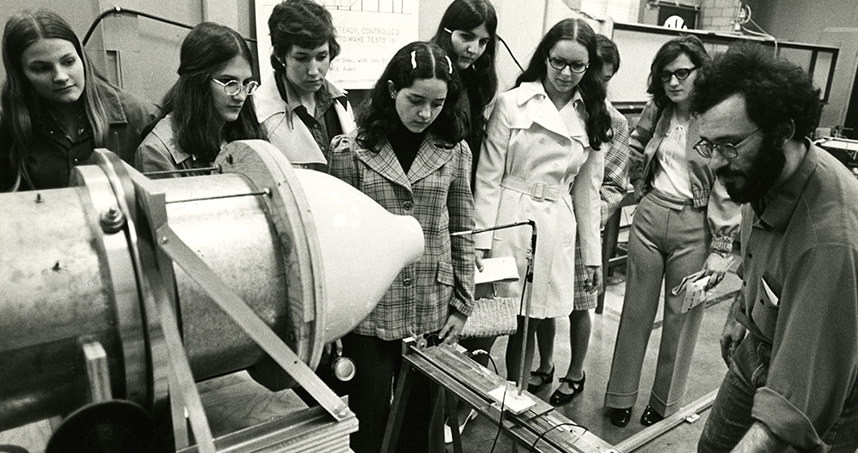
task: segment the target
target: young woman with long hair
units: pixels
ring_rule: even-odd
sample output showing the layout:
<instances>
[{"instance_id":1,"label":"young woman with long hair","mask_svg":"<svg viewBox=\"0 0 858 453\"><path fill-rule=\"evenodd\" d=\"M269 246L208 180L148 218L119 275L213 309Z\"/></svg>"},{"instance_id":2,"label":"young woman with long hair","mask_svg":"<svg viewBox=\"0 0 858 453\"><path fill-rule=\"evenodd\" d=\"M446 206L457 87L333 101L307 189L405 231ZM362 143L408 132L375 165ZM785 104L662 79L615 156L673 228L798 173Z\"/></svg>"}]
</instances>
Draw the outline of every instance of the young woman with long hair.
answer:
<instances>
[{"instance_id":1,"label":"young woman with long hair","mask_svg":"<svg viewBox=\"0 0 858 453\"><path fill-rule=\"evenodd\" d=\"M253 78L250 49L240 34L228 27L205 21L193 28L183 41L180 54L179 78L164 97L162 117L142 142L135 157L135 166L142 172L187 170L211 166L224 144L241 139L263 139L264 135L258 123L253 103L248 101L260 84ZM187 176L194 172L172 174L171 176Z\"/></svg>"},{"instance_id":2,"label":"young woman with long hair","mask_svg":"<svg viewBox=\"0 0 858 453\"><path fill-rule=\"evenodd\" d=\"M697 119L691 112L691 100L698 71L711 60L702 43L696 36L683 36L669 41L658 50L651 66L648 91L652 95L631 135L630 147L643 156L643 170L638 188L644 194L636 210L629 236L626 289L605 401L614 426L627 426L637 397L642 367L659 302L662 286L666 287L662 332L655 378L648 403L639 420L647 427L676 412L682 405L696 340L703 316L704 303L685 312L681 310L685 293L675 294L671 291L684 277L702 270L714 285L721 281L728 267L733 239L739 228L740 207L730 200L722 183L716 179L707 159L692 148L700 140Z\"/></svg>"},{"instance_id":3,"label":"young woman with long hair","mask_svg":"<svg viewBox=\"0 0 858 453\"><path fill-rule=\"evenodd\" d=\"M565 19L553 26L539 43L527 69L517 80L515 88L500 95L493 110L476 175L475 198L477 228L481 228L531 219L535 220L538 240L534 256L533 280L527 283L531 292L528 328L524 330L525 313L520 314L518 332L509 339L506 356L507 372L510 381L526 378L518 373L521 368L529 372L533 356L535 331L541 320L569 315L573 308L575 278L584 278L586 291L596 292L601 286L600 207L599 189L603 174L604 149L611 136L611 121L605 102L605 90L602 80L602 61L598 54L595 33L585 21L578 19ZM477 256L511 256L516 260L521 278L518 282L495 284L499 296L519 298L522 294L527 265L526 257L531 241L531 232L524 227L479 234L476 238ZM586 275L575 275L575 250L576 234L581 237L581 251ZM527 351L521 351L521 335L529 337Z\"/></svg>"},{"instance_id":4,"label":"young woman with long hair","mask_svg":"<svg viewBox=\"0 0 858 453\"><path fill-rule=\"evenodd\" d=\"M584 275L584 266L580 256L580 239L576 245L576 262L574 308L569 317L570 363L565 375L557 380L561 383L548 400L553 405L561 405L569 402L584 390L586 376L583 366L588 351L592 325L589 311L596 307L598 294L585 292L583 279L579 278ZM601 210L601 222L603 226L618 209L627 189L626 169L629 158L629 129L627 119L606 100L612 123L611 127L613 135L605 154L604 178L600 188ZM531 374L528 390L534 393L552 382L555 368L553 359L554 347L555 319L545 319L537 328L537 337L540 360L539 365ZM603 81L606 87L620 66L619 52L615 44L604 35L596 34L599 52L603 60Z\"/></svg>"},{"instance_id":5,"label":"young woman with long hair","mask_svg":"<svg viewBox=\"0 0 858 453\"><path fill-rule=\"evenodd\" d=\"M132 162L134 152L141 139L141 132L157 116L157 108L114 86L100 76L71 27L61 16L47 10L16 13L6 23L3 36L2 53L6 77L0 95L0 191L43 189L66 187L74 165L85 164L96 148L104 147L116 153L127 162Z\"/></svg>"},{"instance_id":6,"label":"young woman with long hair","mask_svg":"<svg viewBox=\"0 0 858 453\"><path fill-rule=\"evenodd\" d=\"M488 107L497 95L498 81L495 65L498 20L494 5L488 0L454 0L446 9L435 34L431 41L443 49L449 55L462 82L462 90L456 107L466 129L466 140L472 152L472 169L471 176L472 188L479 159L480 148L485 137ZM490 352L496 337L462 339L459 343L469 351L481 350ZM477 415L468 405L459 402L457 412L460 434L468 422ZM479 354L474 359L484 366L488 366L488 354ZM449 426L444 424L445 443L451 443L453 439Z\"/></svg>"},{"instance_id":7,"label":"young woman with long hair","mask_svg":"<svg viewBox=\"0 0 858 453\"><path fill-rule=\"evenodd\" d=\"M485 134L487 119L487 108L497 94L498 80L495 65L497 42L497 15L494 7L489 0L455 0L447 8L431 41L442 48L451 58L462 82L462 92L456 107L464 122L467 132L466 140L471 149L473 157L473 173L475 173L479 158L479 153Z\"/></svg>"},{"instance_id":8,"label":"young woman with long hair","mask_svg":"<svg viewBox=\"0 0 858 453\"><path fill-rule=\"evenodd\" d=\"M360 421L360 430L352 436L352 448L359 453L379 452L390 409L391 389L402 362L402 338L427 334L448 343L456 338L473 307L474 259L473 239L469 236L451 236L455 232L473 229L473 199L470 187L471 156L455 106L459 92L459 82L451 61L438 46L416 41L403 47L393 56L373 90L358 120L356 132L334 138L329 172L362 191L394 214L415 216L423 229L425 242L424 254L419 262L403 269L372 313L351 333L342 338L343 354L355 360L357 373L351 383L348 402ZM402 430L397 452L443 451L441 427L429 423L440 408L430 404L436 394L426 378L415 377L406 412L410 428Z\"/></svg>"}]
</instances>

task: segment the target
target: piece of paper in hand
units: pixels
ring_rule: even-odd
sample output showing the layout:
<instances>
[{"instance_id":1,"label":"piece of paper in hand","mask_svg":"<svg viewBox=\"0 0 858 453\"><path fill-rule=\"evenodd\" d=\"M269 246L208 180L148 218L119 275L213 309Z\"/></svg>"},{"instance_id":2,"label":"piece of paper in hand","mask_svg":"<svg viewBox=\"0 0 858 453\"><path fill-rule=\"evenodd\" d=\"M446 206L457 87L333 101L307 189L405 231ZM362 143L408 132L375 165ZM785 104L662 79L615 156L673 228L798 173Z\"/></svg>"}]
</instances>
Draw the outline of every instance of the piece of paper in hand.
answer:
<instances>
[{"instance_id":1,"label":"piece of paper in hand","mask_svg":"<svg viewBox=\"0 0 858 453\"><path fill-rule=\"evenodd\" d=\"M475 284L498 282L506 282L517 281L519 277L517 266L513 257L495 257L482 259L482 263L484 268L482 272L476 269L475 278Z\"/></svg>"},{"instance_id":2,"label":"piece of paper in hand","mask_svg":"<svg viewBox=\"0 0 858 453\"><path fill-rule=\"evenodd\" d=\"M710 280L710 276L706 276L693 281L688 282L685 289L685 295L680 313L686 313L706 300L708 296L706 288Z\"/></svg>"},{"instance_id":3,"label":"piece of paper in hand","mask_svg":"<svg viewBox=\"0 0 858 453\"><path fill-rule=\"evenodd\" d=\"M688 275L681 280L680 284L673 288L671 291L672 295L677 295L686 290L686 288L689 283L698 279L703 275L704 271L702 270L693 273Z\"/></svg>"}]
</instances>

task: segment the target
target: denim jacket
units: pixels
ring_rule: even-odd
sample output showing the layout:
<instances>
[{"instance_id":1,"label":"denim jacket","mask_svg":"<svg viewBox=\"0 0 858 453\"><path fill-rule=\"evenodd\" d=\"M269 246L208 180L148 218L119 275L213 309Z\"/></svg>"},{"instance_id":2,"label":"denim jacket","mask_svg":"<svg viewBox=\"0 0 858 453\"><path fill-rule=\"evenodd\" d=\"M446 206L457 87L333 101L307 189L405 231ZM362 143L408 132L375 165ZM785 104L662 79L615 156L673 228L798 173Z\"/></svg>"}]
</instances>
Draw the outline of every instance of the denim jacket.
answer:
<instances>
[{"instance_id":1,"label":"denim jacket","mask_svg":"<svg viewBox=\"0 0 858 453\"><path fill-rule=\"evenodd\" d=\"M723 184L715 178L714 170L709 166L709 160L695 151L692 147L700 140L698 122L694 117L689 125L687 136L686 151L688 170L693 197L693 207L698 208L706 208L708 224L712 239L711 249L723 252L732 252L732 242L739 230L741 215L740 205L730 199ZM667 105L659 115L658 107L651 100L645 107L635 128L631 134L629 144L633 151L642 154L641 180L643 192L648 192L656 172L660 165L656 156L656 151L669 131L670 121L673 114L673 105Z\"/></svg>"}]
</instances>

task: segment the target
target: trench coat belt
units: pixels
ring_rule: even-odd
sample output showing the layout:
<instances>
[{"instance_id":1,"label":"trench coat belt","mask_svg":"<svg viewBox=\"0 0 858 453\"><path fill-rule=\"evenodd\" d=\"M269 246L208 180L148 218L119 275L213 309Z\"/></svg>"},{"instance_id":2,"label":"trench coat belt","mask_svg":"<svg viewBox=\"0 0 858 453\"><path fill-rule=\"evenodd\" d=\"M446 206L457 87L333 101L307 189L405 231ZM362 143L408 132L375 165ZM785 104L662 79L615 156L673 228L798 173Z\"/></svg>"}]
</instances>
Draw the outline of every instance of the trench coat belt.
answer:
<instances>
[{"instance_id":1,"label":"trench coat belt","mask_svg":"<svg viewBox=\"0 0 858 453\"><path fill-rule=\"evenodd\" d=\"M553 201L560 199L570 193L568 186L560 185L549 185L541 183L536 183L530 182L508 175L503 178L500 185L503 187L513 191L529 195L536 201L540 201L544 200Z\"/></svg>"}]
</instances>

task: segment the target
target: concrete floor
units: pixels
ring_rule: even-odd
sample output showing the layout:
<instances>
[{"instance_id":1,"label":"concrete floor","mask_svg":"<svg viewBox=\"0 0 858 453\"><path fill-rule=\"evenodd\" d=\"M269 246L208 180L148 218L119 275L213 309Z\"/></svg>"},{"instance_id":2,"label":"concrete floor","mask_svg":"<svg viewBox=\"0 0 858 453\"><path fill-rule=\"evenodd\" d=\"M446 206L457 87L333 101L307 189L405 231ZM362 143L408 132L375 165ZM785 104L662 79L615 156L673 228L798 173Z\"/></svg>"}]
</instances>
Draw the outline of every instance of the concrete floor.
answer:
<instances>
[{"instance_id":1,"label":"concrete floor","mask_svg":"<svg viewBox=\"0 0 858 453\"><path fill-rule=\"evenodd\" d=\"M638 421L649 399L660 339L662 314L660 306L649 343L642 373L640 394L632 414L632 420L626 428L618 428L611 424L603 402L625 290L624 277L621 270L609 277L603 314L592 314L593 324L589 351L585 362L586 382L584 391L571 402L555 409L573 421L588 428L594 434L613 445L617 444L645 429ZM719 337L731 303L742 282L734 273L738 263L734 263L730 272L721 284L714 289L706 308L704 318L698 339L685 404L689 405L718 388L727 368L720 355ZM700 417L695 423L683 423L633 451L663 453L696 451L696 444L708 415L708 409L700 412ZM495 425L485 419L477 418L469 423L463 434L463 448L466 453L489 453L497 432ZM557 322L557 333L555 341L555 379L563 376L569 364L568 320ZM499 375L505 376L504 354L506 347L506 337L495 343L492 354L499 368ZM501 435L496 447L495 452L514 452L512 442ZM559 383L555 382L536 394L546 402ZM452 446L448 445L447 451L452 452Z\"/></svg>"}]
</instances>

